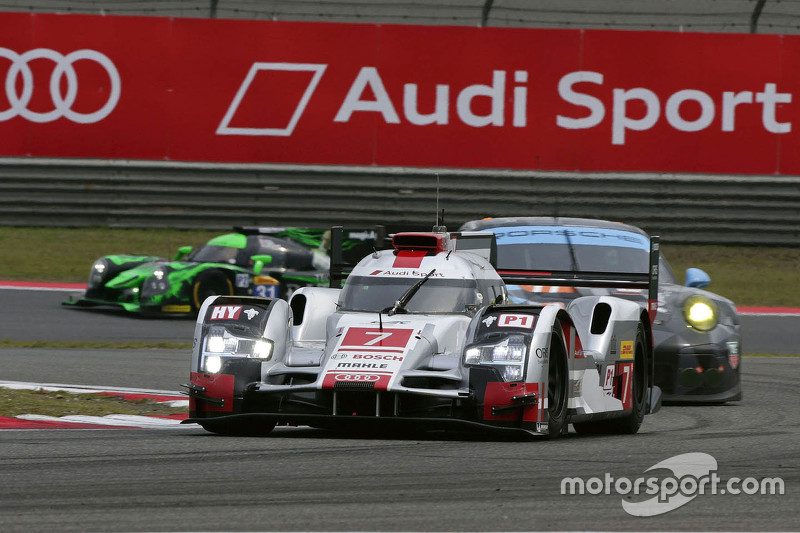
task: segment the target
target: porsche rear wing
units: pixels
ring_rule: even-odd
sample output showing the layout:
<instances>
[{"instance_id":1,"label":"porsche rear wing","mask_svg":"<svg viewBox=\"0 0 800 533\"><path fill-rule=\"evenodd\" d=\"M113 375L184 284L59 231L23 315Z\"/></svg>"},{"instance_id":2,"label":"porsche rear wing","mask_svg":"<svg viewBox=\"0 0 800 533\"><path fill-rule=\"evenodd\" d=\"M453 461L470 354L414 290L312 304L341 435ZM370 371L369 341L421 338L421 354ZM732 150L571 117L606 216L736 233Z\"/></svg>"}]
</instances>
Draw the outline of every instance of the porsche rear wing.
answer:
<instances>
[{"instance_id":1,"label":"porsche rear wing","mask_svg":"<svg viewBox=\"0 0 800 533\"><path fill-rule=\"evenodd\" d=\"M648 289L648 313L652 325L658 306L658 291L660 248L660 238L655 236L650 238L649 272L637 273L592 272L580 271L543 271L521 270L506 270L498 269L498 273L506 284L521 285L536 285L582 287L601 287L627 289Z\"/></svg>"}]
</instances>

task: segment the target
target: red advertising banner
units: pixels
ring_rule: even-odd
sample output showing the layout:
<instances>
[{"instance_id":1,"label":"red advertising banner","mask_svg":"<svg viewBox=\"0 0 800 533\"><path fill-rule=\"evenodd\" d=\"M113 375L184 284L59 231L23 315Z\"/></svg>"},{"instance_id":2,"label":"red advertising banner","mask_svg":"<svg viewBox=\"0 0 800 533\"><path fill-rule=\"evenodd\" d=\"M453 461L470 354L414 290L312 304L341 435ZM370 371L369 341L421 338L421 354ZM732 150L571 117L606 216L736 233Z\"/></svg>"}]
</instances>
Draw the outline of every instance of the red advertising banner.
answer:
<instances>
[{"instance_id":1,"label":"red advertising banner","mask_svg":"<svg viewBox=\"0 0 800 533\"><path fill-rule=\"evenodd\" d=\"M643 171L772 174L800 173L800 36L447 27L0 13L0 156L65 157L195 161L603 171Z\"/></svg>"}]
</instances>

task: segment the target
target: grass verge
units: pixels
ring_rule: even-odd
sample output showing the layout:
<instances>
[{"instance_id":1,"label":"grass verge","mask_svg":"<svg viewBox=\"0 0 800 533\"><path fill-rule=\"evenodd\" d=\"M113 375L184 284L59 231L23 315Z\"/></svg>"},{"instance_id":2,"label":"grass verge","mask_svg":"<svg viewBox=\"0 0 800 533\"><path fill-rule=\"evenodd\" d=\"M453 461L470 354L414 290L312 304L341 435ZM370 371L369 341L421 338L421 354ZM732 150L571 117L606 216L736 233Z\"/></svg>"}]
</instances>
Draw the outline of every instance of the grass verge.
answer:
<instances>
[{"instance_id":1,"label":"grass verge","mask_svg":"<svg viewBox=\"0 0 800 533\"><path fill-rule=\"evenodd\" d=\"M63 391L23 390L8 389L0 387L0 416L11 417L27 414L33 414L60 417L74 415L103 416L114 414L141 415L143 416L180 414L187 412L187 408L178 408L161 405L151 400L146 399L126 401L117 396L98 394L76 394Z\"/></svg>"},{"instance_id":2,"label":"grass verge","mask_svg":"<svg viewBox=\"0 0 800 533\"><path fill-rule=\"evenodd\" d=\"M31 340L22 340L0 339L0 348L58 348L75 349L128 349L132 350L153 349L162 349L191 350L191 342L140 342L136 341L126 342L94 341L53 341Z\"/></svg>"}]
</instances>

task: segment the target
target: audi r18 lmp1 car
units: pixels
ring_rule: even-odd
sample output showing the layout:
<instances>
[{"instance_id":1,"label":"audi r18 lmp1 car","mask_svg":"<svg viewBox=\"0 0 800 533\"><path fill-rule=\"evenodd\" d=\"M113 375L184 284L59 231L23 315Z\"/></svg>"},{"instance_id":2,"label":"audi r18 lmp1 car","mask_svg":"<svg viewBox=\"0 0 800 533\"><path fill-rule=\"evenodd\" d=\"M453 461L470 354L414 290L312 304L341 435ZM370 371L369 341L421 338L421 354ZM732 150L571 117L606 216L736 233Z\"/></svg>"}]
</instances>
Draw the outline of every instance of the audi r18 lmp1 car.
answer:
<instances>
[{"instance_id":1,"label":"audi r18 lmp1 car","mask_svg":"<svg viewBox=\"0 0 800 533\"><path fill-rule=\"evenodd\" d=\"M645 414L660 407L660 391L653 385L652 332L648 311L635 302L610 296L576 298L567 304L519 305L508 303L506 285L492 265L493 233L396 233L390 249L375 252L357 263L341 288L302 287L289 300L213 295L202 304L195 329L188 393L190 397L190 423L198 423L211 433L264 435L280 424L335 428L373 427L385 424L416 429L451 427L520 432L557 438L572 424L578 432L637 432ZM580 277L582 284L656 288L657 267L648 272L608 277ZM514 272L509 279L514 282L531 277L547 281L541 272ZM653 258L657 265L658 252L655 240Z\"/></svg>"},{"instance_id":2,"label":"audi r18 lmp1 car","mask_svg":"<svg viewBox=\"0 0 800 533\"><path fill-rule=\"evenodd\" d=\"M700 289L710 284L710 276L695 267L686 271L686 286L680 284L663 255L660 259L658 310L653 325L655 369L655 384L662 389L664 401L717 403L740 400L742 396L740 385L740 325L734 304L722 296ZM499 270L529 269L540 270L630 272L641 270L648 261L649 237L640 228L620 223L589 219L540 217L510 217L472 221L462 225L461 230L494 232L497 236ZM512 301L529 303L563 302L584 295L609 294L645 303L646 292L639 290L580 287L546 287L536 283L508 287Z\"/></svg>"},{"instance_id":3,"label":"audi r18 lmp1 car","mask_svg":"<svg viewBox=\"0 0 800 533\"><path fill-rule=\"evenodd\" d=\"M81 307L109 306L150 315L190 315L197 312L205 299L212 295L249 295L287 298L295 289L305 286L327 286L330 263L326 250L326 230L291 228L239 228L235 232L216 237L196 249L182 247L171 261L160 257L140 255L109 255L96 260L92 266L86 291L80 298L68 300L63 304ZM376 236L373 230L348 231L343 244L346 252L359 254L356 261L373 247Z\"/></svg>"}]
</instances>

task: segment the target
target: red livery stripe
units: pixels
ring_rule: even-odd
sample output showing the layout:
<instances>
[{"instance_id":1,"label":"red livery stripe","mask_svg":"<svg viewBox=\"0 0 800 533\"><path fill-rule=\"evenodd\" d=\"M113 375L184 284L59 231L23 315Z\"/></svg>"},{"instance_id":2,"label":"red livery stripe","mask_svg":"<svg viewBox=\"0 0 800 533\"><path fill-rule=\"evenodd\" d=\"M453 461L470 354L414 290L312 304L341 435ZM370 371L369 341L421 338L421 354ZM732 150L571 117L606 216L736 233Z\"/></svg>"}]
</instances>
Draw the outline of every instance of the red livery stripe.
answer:
<instances>
[{"instance_id":1,"label":"red livery stripe","mask_svg":"<svg viewBox=\"0 0 800 533\"><path fill-rule=\"evenodd\" d=\"M398 250L393 266L395 268L420 268L422 260L425 256L427 252L426 251L408 250Z\"/></svg>"}]
</instances>

